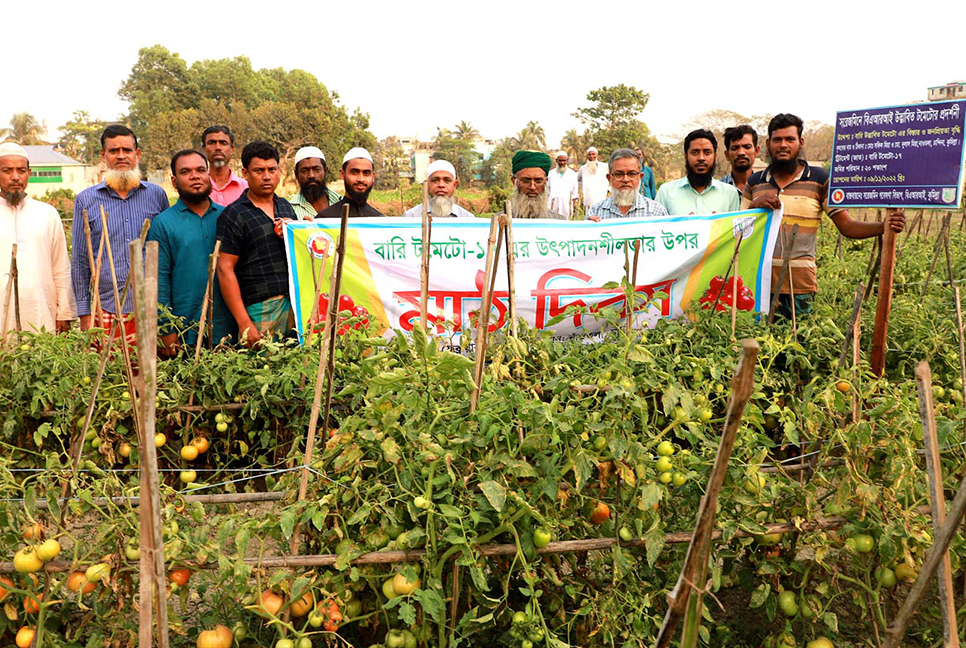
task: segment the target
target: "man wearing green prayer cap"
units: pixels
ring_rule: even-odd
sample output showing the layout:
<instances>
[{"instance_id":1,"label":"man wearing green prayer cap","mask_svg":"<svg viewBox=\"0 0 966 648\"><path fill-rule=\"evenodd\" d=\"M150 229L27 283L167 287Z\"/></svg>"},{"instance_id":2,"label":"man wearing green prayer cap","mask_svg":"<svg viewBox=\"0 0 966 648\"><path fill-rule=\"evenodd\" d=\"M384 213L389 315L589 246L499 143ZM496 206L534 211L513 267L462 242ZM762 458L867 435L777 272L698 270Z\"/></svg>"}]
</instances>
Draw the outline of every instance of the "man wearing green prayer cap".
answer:
<instances>
[{"instance_id":1,"label":"man wearing green prayer cap","mask_svg":"<svg viewBox=\"0 0 966 648\"><path fill-rule=\"evenodd\" d=\"M550 210L548 206L549 202L548 174L552 166L552 161L549 155L543 152L535 151L519 151L514 154L512 161L512 178L514 189L511 199L514 218L542 218L565 219L565 217Z\"/></svg>"}]
</instances>

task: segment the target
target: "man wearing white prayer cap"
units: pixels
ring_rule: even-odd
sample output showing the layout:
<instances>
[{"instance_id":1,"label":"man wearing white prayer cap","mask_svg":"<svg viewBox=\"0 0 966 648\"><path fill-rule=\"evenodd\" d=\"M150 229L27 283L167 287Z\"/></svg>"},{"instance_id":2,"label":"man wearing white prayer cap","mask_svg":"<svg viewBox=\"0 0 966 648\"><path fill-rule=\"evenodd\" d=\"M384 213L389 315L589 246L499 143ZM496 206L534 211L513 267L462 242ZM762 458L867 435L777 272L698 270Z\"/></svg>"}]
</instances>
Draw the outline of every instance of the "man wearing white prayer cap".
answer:
<instances>
[{"instance_id":1,"label":"man wearing white prayer cap","mask_svg":"<svg viewBox=\"0 0 966 648\"><path fill-rule=\"evenodd\" d=\"M435 160L428 166L426 180L429 197L429 212L435 218L458 217L475 218L474 214L458 205L454 197L459 183L454 166L446 160ZM423 205L420 203L403 213L403 217L422 218Z\"/></svg>"},{"instance_id":2,"label":"man wearing white prayer cap","mask_svg":"<svg viewBox=\"0 0 966 648\"><path fill-rule=\"evenodd\" d=\"M587 149L587 162L578 170L578 185L585 212L594 205L604 200L607 196L609 183L607 179L608 169L607 163L598 160L598 150L592 146Z\"/></svg>"},{"instance_id":3,"label":"man wearing white prayer cap","mask_svg":"<svg viewBox=\"0 0 966 648\"><path fill-rule=\"evenodd\" d=\"M316 146L307 146L299 149L296 153L294 160L294 171L300 190L298 194L290 200L294 210L299 219L304 220L314 219L318 213L340 200L340 196L326 186L327 165L324 153Z\"/></svg>"},{"instance_id":4,"label":"man wearing white prayer cap","mask_svg":"<svg viewBox=\"0 0 966 648\"><path fill-rule=\"evenodd\" d=\"M351 149L344 155L340 176L344 182L346 196L318 213L317 218L341 218L343 206L349 205L349 217L381 217L385 215L368 204L368 197L374 185L375 176L373 159L369 151L361 147L356 147Z\"/></svg>"},{"instance_id":5,"label":"man wearing white prayer cap","mask_svg":"<svg viewBox=\"0 0 966 648\"><path fill-rule=\"evenodd\" d=\"M4 309L4 300L0 299L0 332L16 329L28 331L41 330L65 332L76 317L76 309L71 285L70 262L63 225L56 208L28 197L26 190L30 175L30 166L28 156L24 148L13 142L0 143L0 260L4 269L0 274L0 295L6 295L13 244L17 244L16 258L18 277L16 288L18 300L11 299L8 311Z\"/></svg>"},{"instance_id":6,"label":"man wearing white prayer cap","mask_svg":"<svg viewBox=\"0 0 966 648\"><path fill-rule=\"evenodd\" d=\"M549 195L548 204L550 211L555 212L568 220L575 213L577 204L579 198L577 173L572 169L568 167L568 154L562 150L556 154L556 168L550 171L548 175L548 191Z\"/></svg>"}]
</instances>

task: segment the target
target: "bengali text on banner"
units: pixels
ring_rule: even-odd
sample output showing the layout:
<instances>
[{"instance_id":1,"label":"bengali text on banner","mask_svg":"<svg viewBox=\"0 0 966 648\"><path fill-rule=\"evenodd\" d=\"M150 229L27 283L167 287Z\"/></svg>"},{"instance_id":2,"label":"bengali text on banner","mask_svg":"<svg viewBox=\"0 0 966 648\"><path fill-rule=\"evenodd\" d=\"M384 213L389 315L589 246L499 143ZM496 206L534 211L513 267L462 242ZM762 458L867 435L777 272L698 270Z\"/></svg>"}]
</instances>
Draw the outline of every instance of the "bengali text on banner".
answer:
<instances>
[{"instance_id":1,"label":"bengali text on banner","mask_svg":"<svg viewBox=\"0 0 966 648\"><path fill-rule=\"evenodd\" d=\"M561 336L599 333L604 320L594 315L608 306L626 316L625 293L618 284L625 275L625 258L633 259L635 242L640 242L636 291L641 298L636 301L633 325L640 326L702 308L710 308L720 291L719 309L735 304L740 310L765 312L769 305L772 255L781 220L781 211L753 210L730 213L638 219L610 219L599 223L546 220L513 220L516 314L537 329L548 329ZM375 322L378 333L391 335L394 330L411 331L420 315L421 222L416 219L388 218L356 218L348 222L342 293L350 297L358 315ZM428 317L435 331L461 346L460 334L475 323L481 304L489 219L436 219L431 227ZM322 273L321 301L327 303L332 257L339 234L338 219L287 223L283 234L289 264L290 292L299 334L303 336L315 309L318 276ZM499 260L490 319L491 332L508 326L508 287L505 258ZM727 273L739 232L742 238L738 263L738 294L732 292L732 280L721 290L721 279ZM570 306L584 307L560 319Z\"/></svg>"}]
</instances>

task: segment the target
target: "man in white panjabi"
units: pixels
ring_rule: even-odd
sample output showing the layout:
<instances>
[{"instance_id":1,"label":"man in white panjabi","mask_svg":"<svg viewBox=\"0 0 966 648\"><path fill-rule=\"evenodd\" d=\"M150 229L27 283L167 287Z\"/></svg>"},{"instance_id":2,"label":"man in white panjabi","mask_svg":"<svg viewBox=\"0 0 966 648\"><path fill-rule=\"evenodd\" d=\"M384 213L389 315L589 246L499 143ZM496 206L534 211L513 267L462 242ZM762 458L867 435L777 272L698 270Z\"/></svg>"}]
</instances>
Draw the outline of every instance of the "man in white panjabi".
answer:
<instances>
[{"instance_id":1,"label":"man in white panjabi","mask_svg":"<svg viewBox=\"0 0 966 648\"><path fill-rule=\"evenodd\" d=\"M608 171L608 163L598 161L598 151L594 146L587 149L587 161L578 172L578 185L585 211L590 209L594 205L602 201L607 197L609 185L607 177Z\"/></svg>"},{"instance_id":2,"label":"man in white panjabi","mask_svg":"<svg viewBox=\"0 0 966 648\"><path fill-rule=\"evenodd\" d=\"M548 190L549 196L548 209L568 219L574 214L579 196L578 191L577 173L567 166L568 156L565 151L559 151L555 157L556 167L548 173Z\"/></svg>"},{"instance_id":3,"label":"man in white panjabi","mask_svg":"<svg viewBox=\"0 0 966 648\"><path fill-rule=\"evenodd\" d=\"M446 160L435 160L427 168L426 177L429 213L435 218L455 217L460 218L475 218L474 214L457 204L455 197L455 192L459 185L454 166ZM420 202L405 212L402 216L412 218L422 218L423 204Z\"/></svg>"},{"instance_id":4,"label":"man in white panjabi","mask_svg":"<svg viewBox=\"0 0 966 648\"><path fill-rule=\"evenodd\" d=\"M16 260L18 275L16 286L19 302L20 330L30 331L41 330L66 332L76 315L70 278L70 263L63 226L58 213L52 206L35 200L25 194L30 172L29 161L25 149L18 144L7 142L0 145L0 331L17 330L16 297L11 293L8 312L4 310L10 273L13 243L17 244Z\"/></svg>"}]
</instances>

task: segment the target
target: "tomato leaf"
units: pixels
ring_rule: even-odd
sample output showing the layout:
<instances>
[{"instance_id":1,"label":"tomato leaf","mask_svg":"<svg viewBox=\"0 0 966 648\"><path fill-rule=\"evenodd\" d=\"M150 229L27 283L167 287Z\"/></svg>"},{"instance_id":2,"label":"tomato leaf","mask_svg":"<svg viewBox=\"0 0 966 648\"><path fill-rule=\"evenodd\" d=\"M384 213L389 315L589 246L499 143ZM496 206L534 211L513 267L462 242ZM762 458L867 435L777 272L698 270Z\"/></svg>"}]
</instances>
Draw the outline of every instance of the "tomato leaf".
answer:
<instances>
[{"instance_id":1,"label":"tomato leaf","mask_svg":"<svg viewBox=\"0 0 966 648\"><path fill-rule=\"evenodd\" d=\"M481 483L479 487L490 504L498 513L502 512L506 499L506 489L500 484L494 481L490 480Z\"/></svg>"},{"instance_id":2,"label":"tomato leaf","mask_svg":"<svg viewBox=\"0 0 966 648\"><path fill-rule=\"evenodd\" d=\"M762 583L753 591L749 603L749 607L754 609L759 608L764 605L770 594L771 588L768 583Z\"/></svg>"},{"instance_id":3,"label":"tomato leaf","mask_svg":"<svg viewBox=\"0 0 966 648\"><path fill-rule=\"evenodd\" d=\"M290 539L293 533L297 517L295 510L291 509L287 509L282 515L280 519L280 526L285 539Z\"/></svg>"},{"instance_id":4,"label":"tomato leaf","mask_svg":"<svg viewBox=\"0 0 966 648\"><path fill-rule=\"evenodd\" d=\"M443 599L436 590L426 590L418 589L415 593L416 597L423 609L432 619L438 623L442 621L445 613L445 603Z\"/></svg>"},{"instance_id":5,"label":"tomato leaf","mask_svg":"<svg viewBox=\"0 0 966 648\"><path fill-rule=\"evenodd\" d=\"M416 611L414 606L407 602L402 602L398 607L398 615L400 620L407 625L411 625L415 623L416 617ZM415 328L421 328L420 326Z\"/></svg>"}]
</instances>

